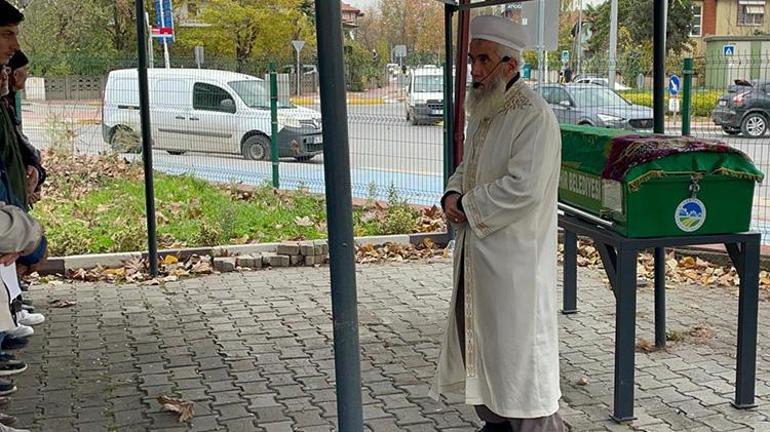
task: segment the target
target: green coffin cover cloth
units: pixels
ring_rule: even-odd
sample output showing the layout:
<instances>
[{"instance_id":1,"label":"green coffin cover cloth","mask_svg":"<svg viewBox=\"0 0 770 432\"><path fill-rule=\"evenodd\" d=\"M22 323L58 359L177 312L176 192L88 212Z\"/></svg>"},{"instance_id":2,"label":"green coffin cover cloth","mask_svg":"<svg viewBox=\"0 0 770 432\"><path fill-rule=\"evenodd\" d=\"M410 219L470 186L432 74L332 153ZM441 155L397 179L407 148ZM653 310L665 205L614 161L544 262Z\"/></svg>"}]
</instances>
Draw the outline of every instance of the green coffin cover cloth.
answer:
<instances>
[{"instance_id":1,"label":"green coffin cover cloth","mask_svg":"<svg viewBox=\"0 0 770 432\"><path fill-rule=\"evenodd\" d=\"M607 180L616 180L627 184L630 191L638 190L639 186L650 179L671 176L696 175L720 175L762 182L764 175L745 154L718 141L694 139L689 137L673 137L657 135L640 136L631 134L625 130L590 127L584 126L562 125L562 167L569 168Z\"/></svg>"}]
</instances>

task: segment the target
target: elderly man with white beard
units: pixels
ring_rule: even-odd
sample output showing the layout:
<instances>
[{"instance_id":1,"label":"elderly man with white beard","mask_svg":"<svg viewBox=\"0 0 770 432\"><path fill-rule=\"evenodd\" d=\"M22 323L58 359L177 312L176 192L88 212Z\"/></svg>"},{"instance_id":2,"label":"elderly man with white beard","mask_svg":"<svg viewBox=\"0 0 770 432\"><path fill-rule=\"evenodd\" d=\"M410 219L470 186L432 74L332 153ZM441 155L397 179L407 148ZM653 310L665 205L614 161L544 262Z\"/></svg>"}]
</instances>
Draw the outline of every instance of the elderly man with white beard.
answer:
<instances>
[{"instance_id":1,"label":"elderly man with white beard","mask_svg":"<svg viewBox=\"0 0 770 432\"><path fill-rule=\"evenodd\" d=\"M450 222L457 230L454 264L454 287L447 328L443 341L432 396L463 391L467 405L472 405L485 424L481 431L558 432L565 430L558 412L560 396L556 298L557 248L557 192L561 155L561 138L557 120L544 100L521 79L518 72L521 52L527 45L526 35L522 26L499 16L479 16L472 21L469 53L473 82L466 105L469 119L462 162L448 182L442 205Z\"/></svg>"}]
</instances>

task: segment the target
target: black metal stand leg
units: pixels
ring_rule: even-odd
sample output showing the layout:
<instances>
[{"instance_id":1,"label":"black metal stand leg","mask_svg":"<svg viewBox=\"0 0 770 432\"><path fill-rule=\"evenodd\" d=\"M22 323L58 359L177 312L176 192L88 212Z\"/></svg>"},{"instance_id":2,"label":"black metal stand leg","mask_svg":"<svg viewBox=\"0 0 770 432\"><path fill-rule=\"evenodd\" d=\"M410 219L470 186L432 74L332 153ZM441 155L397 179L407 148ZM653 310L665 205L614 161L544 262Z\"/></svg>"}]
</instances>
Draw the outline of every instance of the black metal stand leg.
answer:
<instances>
[{"instance_id":1,"label":"black metal stand leg","mask_svg":"<svg viewBox=\"0 0 770 432\"><path fill-rule=\"evenodd\" d=\"M760 241L759 234L744 243L740 256L736 264L740 277L739 298L737 356L736 375L736 396L733 406L739 409L748 409L756 406L754 400L755 392L756 357L757 335L759 275Z\"/></svg>"},{"instance_id":2,"label":"black metal stand leg","mask_svg":"<svg viewBox=\"0 0 770 432\"><path fill-rule=\"evenodd\" d=\"M666 312L665 291L666 283L665 276L666 272L665 253L665 248L661 247L656 247L654 251L655 281L654 280L655 288L654 296L655 308L655 346L663 349L666 345Z\"/></svg>"},{"instance_id":3,"label":"black metal stand leg","mask_svg":"<svg viewBox=\"0 0 770 432\"><path fill-rule=\"evenodd\" d=\"M573 314L577 312L577 246L577 235L573 232L565 230L564 237L564 253L563 276L563 305L562 314Z\"/></svg>"},{"instance_id":4,"label":"black metal stand leg","mask_svg":"<svg viewBox=\"0 0 770 432\"><path fill-rule=\"evenodd\" d=\"M617 422L624 422L634 420L633 410L634 406L635 330L636 306L636 265L637 251L629 248L620 248L618 252L616 311L615 360L614 412L610 417Z\"/></svg>"}]
</instances>

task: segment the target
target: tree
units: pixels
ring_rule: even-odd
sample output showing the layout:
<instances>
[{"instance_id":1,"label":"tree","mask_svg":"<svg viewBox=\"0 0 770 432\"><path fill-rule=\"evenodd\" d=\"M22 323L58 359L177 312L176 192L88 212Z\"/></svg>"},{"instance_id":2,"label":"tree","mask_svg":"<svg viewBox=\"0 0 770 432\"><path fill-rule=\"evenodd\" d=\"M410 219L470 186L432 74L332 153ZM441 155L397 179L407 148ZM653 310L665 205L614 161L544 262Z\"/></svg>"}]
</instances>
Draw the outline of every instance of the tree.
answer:
<instances>
[{"instance_id":1,"label":"tree","mask_svg":"<svg viewBox=\"0 0 770 432\"><path fill-rule=\"evenodd\" d=\"M302 12L303 0L272 0L268 2L261 0L212 0L201 14L201 19L211 26L186 38L182 43L189 46L202 45L212 52L234 56L237 70L242 71L249 60L277 60L293 62L292 48L290 43L293 39L302 38L309 42L314 42L314 30L307 16Z\"/></svg>"},{"instance_id":2,"label":"tree","mask_svg":"<svg viewBox=\"0 0 770 432\"><path fill-rule=\"evenodd\" d=\"M443 9L440 2L433 0L380 0L379 6L380 14L379 30L390 46L401 45L406 45L411 58L415 61L420 61L429 58L438 59L443 51L444 42Z\"/></svg>"},{"instance_id":3,"label":"tree","mask_svg":"<svg viewBox=\"0 0 770 432\"><path fill-rule=\"evenodd\" d=\"M618 0L618 52L626 54L636 52L646 56L640 52L648 49L652 45L653 35L653 24L652 20L654 0ZM677 54L692 48L693 42L689 35L692 28L692 0L669 0L668 5L667 36L667 51ZM610 15L610 1L606 2L596 7L589 6L586 15L588 19L592 24L593 35L588 44L590 51L597 53L608 52L609 48Z\"/></svg>"}]
</instances>

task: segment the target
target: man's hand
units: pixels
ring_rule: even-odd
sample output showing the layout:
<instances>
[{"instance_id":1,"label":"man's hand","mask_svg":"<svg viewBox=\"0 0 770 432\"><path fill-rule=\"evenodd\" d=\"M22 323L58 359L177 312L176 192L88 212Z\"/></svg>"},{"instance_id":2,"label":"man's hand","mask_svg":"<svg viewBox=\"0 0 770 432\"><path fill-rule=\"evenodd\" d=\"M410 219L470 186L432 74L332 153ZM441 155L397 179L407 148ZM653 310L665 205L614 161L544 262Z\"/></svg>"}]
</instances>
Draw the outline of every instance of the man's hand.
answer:
<instances>
[{"instance_id":1,"label":"man's hand","mask_svg":"<svg viewBox=\"0 0 770 432\"><path fill-rule=\"evenodd\" d=\"M448 195L444 202L445 208L445 212L450 222L457 224L466 223L466 217L464 213L459 209L458 203L461 197L459 193Z\"/></svg>"},{"instance_id":2,"label":"man's hand","mask_svg":"<svg viewBox=\"0 0 770 432\"><path fill-rule=\"evenodd\" d=\"M6 266L11 264L15 262L21 255L20 251L19 253L13 253L7 254L0 256L0 265L2 265Z\"/></svg>"},{"instance_id":3,"label":"man's hand","mask_svg":"<svg viewBox=\"0 0 770 432\"><path fill-rule=\"evenodd\" d=\"M39 200L39 195L35 193L38 184L39 178L39 174L36 168L32 166L27 166L26 173L26 189L28 200L32 205Z\"/></svg>"}]
</instances>

